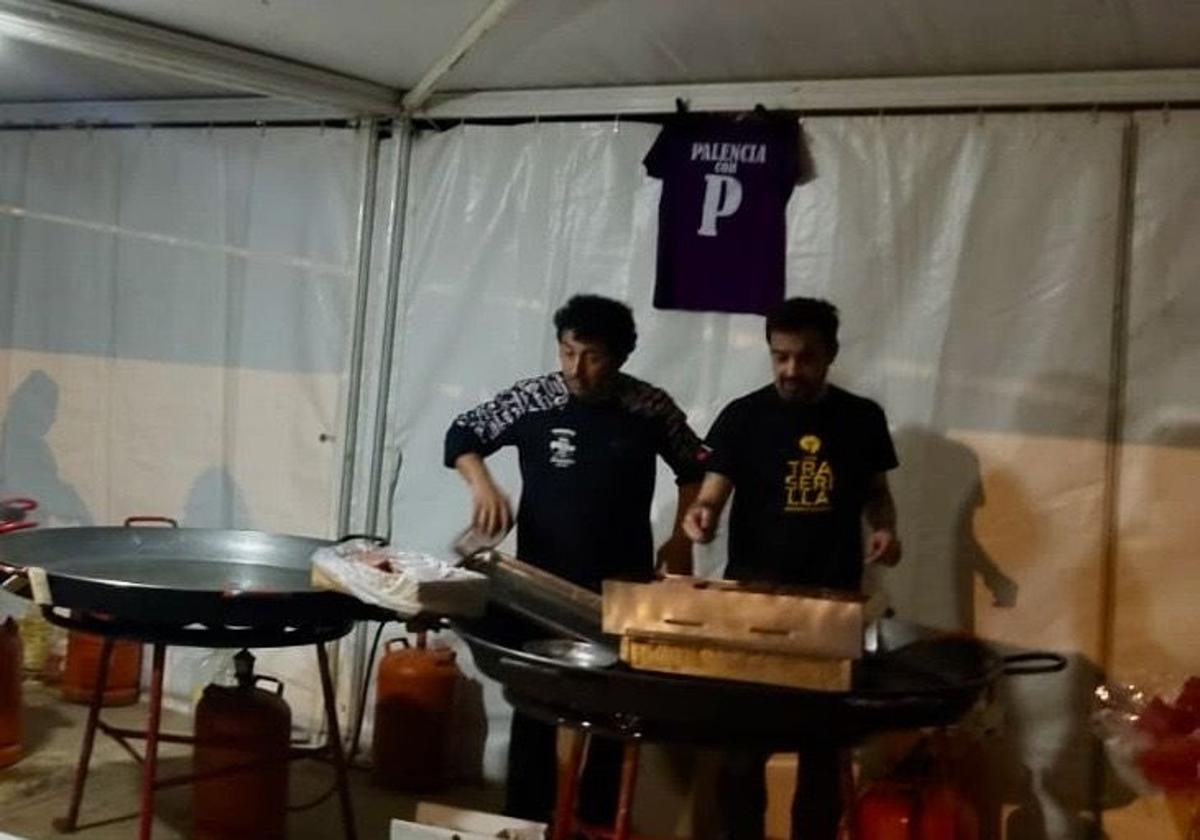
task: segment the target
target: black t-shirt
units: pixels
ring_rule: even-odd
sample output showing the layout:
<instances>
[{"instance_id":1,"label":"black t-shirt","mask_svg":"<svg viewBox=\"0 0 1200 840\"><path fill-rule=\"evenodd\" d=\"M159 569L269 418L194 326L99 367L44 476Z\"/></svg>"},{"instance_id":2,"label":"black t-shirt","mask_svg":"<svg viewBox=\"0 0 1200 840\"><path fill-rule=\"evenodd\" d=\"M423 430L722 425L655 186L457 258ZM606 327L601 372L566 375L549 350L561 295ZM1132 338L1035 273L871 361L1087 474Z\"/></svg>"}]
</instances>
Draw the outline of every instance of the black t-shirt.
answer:
<instances>
[{"instance_id":1,"label":"black t-shirt","mask_svg":"<svg viewBox=\"0 0 1200 840\"><path fill-rule=\"evenodd\" d=\"M863 552L861 517L873 476L899 465L882 409L874 402L830 385L818 403L807 405L786 402L771 385L734 400L717 417L706 442L711 449L705 469L726 476L735 485L729 524L729 555L726 578L850 590L860 589Z\"/></svg>"},{"instance_id":2,"label":"black t-shirt","mask_svg":"<svg viewBox=\"0 0 1200 840\"><path fill-rule=\"evenodd\" d=\"M462 453L475 452L485 456L508 444L517 446L522 483L517 522L518 557L579 585L598 590L602 581L609 578L648 580L653 576L653 539L649 516L655 480L657 455L663 456L681 484L701 480L703 469L697 461L702 444L687 424L685 415L663 390L621 373L610 398L600 402L583 402L571 396L560 372L518 382L489 401L457 417L446 434L445 463L450 467Z\"/></svg>"},{"instance_id":3,"label":"black t-shirt","mask_svg":"<svg viewBox=\"0 0 1200 840\"><path fill-rule=\"evenodd\" d=\"M779 115L749 116L743 119L700 114L679 116L667 123L643 161L649 176L663 180L659 209L657 268L654 302L656 308L765 314L785 297L786 205L796 183L812 176L798 121Z\"/></svg>"}]
</instances>

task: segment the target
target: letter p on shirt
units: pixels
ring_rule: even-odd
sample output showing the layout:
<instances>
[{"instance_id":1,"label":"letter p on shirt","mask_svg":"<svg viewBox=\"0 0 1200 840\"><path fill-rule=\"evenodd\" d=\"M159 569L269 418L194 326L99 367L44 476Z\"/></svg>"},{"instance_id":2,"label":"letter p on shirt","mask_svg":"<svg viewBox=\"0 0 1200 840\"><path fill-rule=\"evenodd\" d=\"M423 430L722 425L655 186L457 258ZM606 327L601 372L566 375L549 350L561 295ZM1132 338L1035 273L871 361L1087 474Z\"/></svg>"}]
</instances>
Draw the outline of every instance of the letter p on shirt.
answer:
<instances>
[{"instance_id":1,"label":"letter p on shirt","mask_svg":"<svg viewBox=\"0 0 1200 840\"><path fill-rule=\"evenodd\" d=\"M728 175L705 174L706 188L703 203L701 224L697 231L699 236L717 237L717 219L732 216L740 207L742 200L742 186L736 178Z\"/></svg>"}]
</instances>

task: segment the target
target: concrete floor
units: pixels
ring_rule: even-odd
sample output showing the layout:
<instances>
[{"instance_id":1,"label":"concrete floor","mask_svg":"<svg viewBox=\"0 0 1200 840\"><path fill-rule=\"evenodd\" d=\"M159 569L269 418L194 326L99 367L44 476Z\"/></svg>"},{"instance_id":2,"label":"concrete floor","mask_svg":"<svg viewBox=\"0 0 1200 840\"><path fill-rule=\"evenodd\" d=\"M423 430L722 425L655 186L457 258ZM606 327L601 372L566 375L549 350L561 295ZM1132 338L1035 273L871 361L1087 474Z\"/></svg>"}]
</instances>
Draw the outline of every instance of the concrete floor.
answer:
<instances>
[{"instance_id":1,"label":"concrete floor","mask_svg":"<svg viewBox=\"0 0 1200 840\"><path fill-rule=\"evenodd\" d=\"M19 763L0 771L0 831L24 838L65 838L54 829L53 820L66 814L86 717L86 708L59 700L56 692L37 682L27 681L24 687L24 722L26 755ZM80 816L79 840L125 840L136 835L140 768L116 742L98 732ZM364 770L351 771L351 783L359 838L366 840L386 839L392 818L412 819L416 798L374 788ZM189 784L161 790L155 796L154 840L170 840L191 836L191 793ZM289 814L289 840L342 837L339 807L335 796L310 809ZM309 802L329 789L334 777L331 766L310 760L291 764L291 802ZM464 786L429 799L467 808L496 812L502 798L500 790ZM162 744L159 751L159 779L188 773L191 765L189 745ZM104 710L103 718L113 725L143 729L146 717L145 704ZM191 718L165 710L162 731L191 733Z\"/></svg>"}]
</instances>

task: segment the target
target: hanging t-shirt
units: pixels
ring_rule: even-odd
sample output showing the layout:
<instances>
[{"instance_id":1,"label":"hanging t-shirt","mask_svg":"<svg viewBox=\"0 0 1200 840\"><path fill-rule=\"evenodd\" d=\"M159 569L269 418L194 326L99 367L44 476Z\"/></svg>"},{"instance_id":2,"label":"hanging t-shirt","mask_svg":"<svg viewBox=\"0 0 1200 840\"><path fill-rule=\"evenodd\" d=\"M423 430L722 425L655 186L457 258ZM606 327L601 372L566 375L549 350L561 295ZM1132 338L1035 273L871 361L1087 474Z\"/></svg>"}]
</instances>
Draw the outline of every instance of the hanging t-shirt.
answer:
<instances>
[{"instance_id":1,"label":"hanging t-shirt","mask_svg":"<svg viewBox=\"0 0 1200 840\"><path fill-rule=\"evenodd\" d=\"M811 178L811 166L796 119L763 112L740 117L682 114L667 122L643 162L649 175L663 181L659 210L657 272L654 299L655 308L764 314L785 297L786 204L797 181Z\"/></svg>"},{"instance_id":2,"label":"hanging t-shirt","mask_svg":"<svg viewBox=\"0 0 1200 840\"><path fill-rule=\"evenodd\" d=\"M517 447L522 483L517 519L517 555L523 560L596 592L607 578L647 580L653 576L653 541L650 518L658 455L666 461L681 484L701 481L701 443L687 424L685 415L664 391L628 375L619 374L610 399L583 402L570 394L560 371L520 381L491 400L457 417L446 433L444 459L448 467L467 451L486 456L504 446Z\"/></svg>"},{"instance_id":3,"label":"hanging t-shirt","mask_svg":"<svg viewBox=\"0 0 1200 840\"><path fill-rule=\"evenodd\" d=\"M863 570L862 513L870 491L872 476L896 468L898 461L882 409L874 402L831 385L816 404L785 402L772 384L731 402L718 416L705 443L711 448L705 469L725 476L735 485L729 523L727 578L858 591Z\"/></svg>"}]
</instances>

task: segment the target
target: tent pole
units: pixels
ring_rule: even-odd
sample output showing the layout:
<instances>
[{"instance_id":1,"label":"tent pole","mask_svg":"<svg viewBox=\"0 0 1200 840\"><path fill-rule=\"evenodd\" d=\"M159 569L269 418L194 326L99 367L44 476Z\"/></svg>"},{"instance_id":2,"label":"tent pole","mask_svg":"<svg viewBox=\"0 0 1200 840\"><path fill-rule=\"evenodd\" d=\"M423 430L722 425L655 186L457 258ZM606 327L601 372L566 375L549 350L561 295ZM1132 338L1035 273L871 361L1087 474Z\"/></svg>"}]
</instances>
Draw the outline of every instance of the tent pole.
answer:
<instances>
[{"instance_id":1,"label":"tent pole","mask_svg":"<svg viewBox=\"0 0 1200 840\"><path fill-rule=\"evenodd\" d=\"M387 86L121 17L110 13L88 9L55 0L0 0L0 34L119 64L167 74L224 88L303 102L335 106L350 115L390 115L398 110L398 93Z\"/></svg>"},{"instance_id":2,"label":"tent pole","mask_svg":"<svg viewBox=\"0 0 1200 840\"><path fill-rule=\"evenodd\" d=\"M259 96L226 96L176 99L142 99L0 103L0 126L36 126L43 127L89 125L100 127L188 124L194 125L253 124L280 122L297 123L312 123L354 120L357 114L336 106L305 103Z\"/></svg>"},{"instance_id":3,"label":"tent pole","mask_svg":"<svg viewBox=\"0 0 1200 840\"><path fill-rule=\"evenodd\" d=\"M1119 581L1120 537L1121 468L1125 428L1127 394L1130 290L1132 279L1133 243L1139 133L1136 116L1129 115L1122 136L1121 166L1114 261L1115 265L1110 336L1110 361L1101 521L1102 525L1101 546L1099 675L1096 684L1114 681L1119 675L1114 675L1117 608L1117 588ZM1093 825L1098 837L1102 832L1107 765L1103 744L1097 739L1092 745L1089 785L1089 804Z\"/></svg>"},{"instance_id":4,"label":"tent pole","mask_svg":"<svg viewBox=\"0 0 1200 840\"><path fill-rule=\"evenodd\" d=\"M769 108L801 111L806 114L914 110L969 110L993 108L1128 106L1156 107L1200 102L1200 69L1157 70L820 80L797 80L755 83L696 84L488 91L434 94L413 116L441 120L552 117L582 117L618 114L673 114L677 97L687 100L692 111L743 111L759 103Z\"/></svg>"},{"instance_id":5,"label":"tent pole","mask_svg":"<svg viewBox=\"0 0 1200 840\"><path fill-rule=\"evenodd\" d=\"M403 118L395 124L396 151L392 189L392 207L387 238L388 266L385 303L379 357L379 365L366 513L366 533L378 534L383 466L388 424L388 412L395 347L400 282L401 262L403 257L409 177L413 137L411 121ZM390 520L386 529L390 537ZM385 517L390 516L390 511L384 511ZM396 456L402 460L402 452Z\"/></svg>"},{"instance_id":6,"label":"tent pole","mask_svg":"<svg viewBox=\"0 0 1200 840\"><path fill-rule=\"evenodd\" d=\"M374 231L380 145L380 121L372 119L366 125L367 134L360 206L358 217L357 244L358 267L348 377L346 413L341 476L337 513L337 538L350 532L353 503L364 359L364 350ZM352 646L350 661L351 674L350 691L351 698L355 696L362 673L366 642L362 624L357 622L350 638ZM334 646L334 673L339 670L341 646ZM352 716L356 704L351 700Z\"/></svg>"},{"instance_id":7,"label":"tent pole","mask_svg":"<svg viewBox=\"0 0 1200 840\"><path fill-rule=\"evenodd\" d=\"M410 113L422 107L436 86L471 49L502 21L504 17L519 0L491 0L490 4L479 14L440 58L434 62L422 77L403 97L401 105L404 112Z\"/></svg>"},{"instance_id":8,"label":"tent pole","mask_svg":"<svg viewBox=\"0 0 1200 840\"><path fill-rule=\"evenodd\" d=\"M1122 448L1124 440L1127 391L1129 327L1129 301L1132 276L1132 248L1137 175L1138 127L1136 118L1130 114L1124 127L1121 162L1121 182L1117 221L1110 346L1109 392L1104 470L1105 474L1101 521L1104 525L1101 550L1102 555L1100 652L1100 664L1106 679L1110 679L1115 657L1115 628L1120 529L1120 493Z\"/></svg>"},{"instance_id":9,"label":"tent pole","mask_svg":"<svg viewBox=\"0 0 1200 840\"><path fill-rule=\"evenodd\" d=\"M396 151L393 172L392 191L386 250L388 261L384 318L381 329L378 374L364 530L367 534L378 534L382 479L398 307L401 263L403 249L412 139L411 122L402 119L395 124ZM350 684L353 698L357 696L364 679L368 679L367 638L360 625L354 633L350 667ZM359 733L364 709L356 702L351 702L347 733ZM390 540L390 510L388 510L386 534Z\"/></svg>"},{"instance_id":10,"label":"tent pole","mask_svg":"<svg viewBox=\"0 0 1200 840\"><path fill-rule=\"evenodd\" d=\"M378 121L373 119L366 124L365 155L357 235L357 278L349 363L345 422L340 489L337 510L337 536L342 536L350 531L361 396L364 347L375 213L380 134Z\"/></svg>"}]
</instances>

